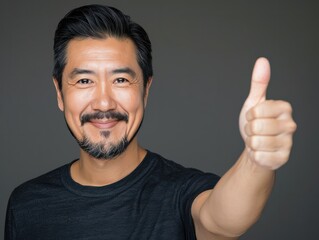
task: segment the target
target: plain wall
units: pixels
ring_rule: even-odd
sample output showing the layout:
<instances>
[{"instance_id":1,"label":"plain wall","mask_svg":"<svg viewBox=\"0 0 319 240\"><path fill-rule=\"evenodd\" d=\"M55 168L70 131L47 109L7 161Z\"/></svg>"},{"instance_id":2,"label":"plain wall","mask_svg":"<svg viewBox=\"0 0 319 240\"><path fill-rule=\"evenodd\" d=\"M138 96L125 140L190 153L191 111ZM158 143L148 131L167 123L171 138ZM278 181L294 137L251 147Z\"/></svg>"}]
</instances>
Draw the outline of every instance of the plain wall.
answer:
<instances>
[{"instance_id":1,"label":"plain wall","mask_svg":"<svg viewBox=\"0 0 319 240\"><path fill-rule=\"evenodd\" d=\"M268 94L269 99L284 99L290 101L294 108L294 116L298 126L290 162L278 171L276 185L261 219L242 239L274 240L314 239L317 234L317 217L319 212L318 161L318 130L319 48L319 5L317 1L126 1L86 1L82 0L28 1L6 1L0 3L0 55L1 71L0 94L0 194L0 237L3 233L6 205L11 191L21 183L53 169L78 157L78 147L66 128L62 113L58 110L54 88L51 78L53 55L52 47L54 31L59 20L71 9L85 4L100 3L117 7L129 15L146 29L153 43L153 53L155 74L144 122L139 135L140 143L147 148L181 164L222 175L236 161L244 146L238 131L238 115L249 90L251 72L255 59L260 56L268 57L272 66L272 76Z\"/></svg>"}]
</instances>

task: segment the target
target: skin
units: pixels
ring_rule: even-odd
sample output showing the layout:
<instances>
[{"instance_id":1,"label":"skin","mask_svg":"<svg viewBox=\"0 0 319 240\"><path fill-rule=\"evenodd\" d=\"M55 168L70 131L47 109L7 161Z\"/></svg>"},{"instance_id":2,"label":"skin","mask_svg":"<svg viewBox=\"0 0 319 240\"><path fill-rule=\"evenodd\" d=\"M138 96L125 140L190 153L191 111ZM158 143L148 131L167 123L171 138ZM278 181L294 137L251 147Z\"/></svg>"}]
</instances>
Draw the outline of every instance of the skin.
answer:
<instances>
[{"instance_id":1,"label":"skin","mask_svg":"<svg viewBox=\"0 0 319 240\"><path fill-rule=\"evenodd\" d=\"M142 71L137 62L135 46L131 40L127 39L116 39L111 37L104 39L93 39L89 38L81 39L74 39L69 42L67 49L67 62L63 72L62 83L62 91L60 91L56 79L54 82L57 93L58 105L60 110L64 112L65 118L72 132L77 139L83 139L84 135L88 137L93 143L102 142L107 146L111 143L116 143L126 135L131 142L123 154L117 157L116 161L112 160L99 160L92 157L87 153L81 149L79 160L71 166L71 175L74 180L82 185L101 186L115 182L127 175L135 169L145 156L146 151L138 145L135 135L142 120L150 86L152 80L150 78L144 91L143 82ZM98 111L110 111L112 110L127 114L129 118L128 122L122 121L116 121L108 119L96 119L81 126L80 116L86 113L92 113ZM107 131L110 134L102 134Z\"/></svg>"},{"instance_id":2,"label":"skin","mask_svg":"<svg viewBox=\"0 0 319 240\"><path fill-rule=\"evenodd\" d=\"M74 180L82 185L101 186L113 183L125 177L137 167L147 152L138 144L135 134L142 120L151 82L150 78L144 91L141 70L137 62L134 44L129 39L117 39L113 38L99 39L84 38L70 41L67 51L67 63L63 73L62 90L61 92L55 79L54 83L56 88L59 109L64 112L67 123L77 139L82 139L85 134L93 142L104 142L106 147L110 143L115 143L126 135L131 142L126 151L114 160L101 160L95 159L80 149L80 158L71 167L71 175ZM266 92L270 78L270 66L268 60L260 57L256 62L252 76L250 93L242 108L239 119L239 127L245 146L243 152L232 168L223 176L214 189L201 193L194 201L191 209L195 227L197 239L236 239L241 235L257 221L269 196L274 183L275 175L275 170L287 163L292 145L292 138L296 125L292 118L292 109L289 103L282 101L266 100ZM113 110L128 114L129 119L128 123L109 121L105 119L85 124L81 127L80 116L84 113L91 113L95 111L108 111ZM132 69L135 74L123 73L113 73L120 69ZM88 69L90 73L80 73L74 69ZM108 130L109 134L100 134Z\"/></svg>"},{"instance_id":3,"label":"skin","mask_svg":"<svg viewBox=\"0 0 319 240\"><path fill-rule=\"evenodd\" d=\"M199 195L193 203L192 210L196 231L198 239L236 239L250 228L258 219L269 196L274 183L275 175L275 170L285 164L288 160L292 145L292 138L296 128L296 124L292 117L292 109L289 103L282 101L266 100L266 92L270 78L270 65L267 59L263 58L259 58L256 62L252 75L251 86L250 92L242 108L239 119L240 132L245 143L245 149L235 164L221 179L213 190L207 191Z\"/></svg>"}]
</instances>

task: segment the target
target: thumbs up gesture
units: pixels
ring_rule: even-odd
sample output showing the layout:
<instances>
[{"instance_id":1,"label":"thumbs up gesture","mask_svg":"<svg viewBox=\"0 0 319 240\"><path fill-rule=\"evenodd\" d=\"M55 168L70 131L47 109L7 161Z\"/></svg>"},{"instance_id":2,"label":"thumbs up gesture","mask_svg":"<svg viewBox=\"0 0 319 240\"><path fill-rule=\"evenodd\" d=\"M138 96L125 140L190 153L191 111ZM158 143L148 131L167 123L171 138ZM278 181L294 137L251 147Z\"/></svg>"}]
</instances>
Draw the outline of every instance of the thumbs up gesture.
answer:
<instances>
[{"instance_id":1,"label":"thumbs up gesture","mask_svg":"<svg viewBox=\"0 0 319 240\"><path fill-rule=\"evenodd\" d=\"M255 64L252 75L250 91L248 96L242 108L239 119L240 132L245 143L246 151L250 160L262 167L274 170L280 167L288 161L292 145L292 136L296 129L296 124L292 118L292 107L288 102L282 101L266 100L266 93L270 78L270 64L266 58L258 58Z\"/></svg>"}]
</instances>

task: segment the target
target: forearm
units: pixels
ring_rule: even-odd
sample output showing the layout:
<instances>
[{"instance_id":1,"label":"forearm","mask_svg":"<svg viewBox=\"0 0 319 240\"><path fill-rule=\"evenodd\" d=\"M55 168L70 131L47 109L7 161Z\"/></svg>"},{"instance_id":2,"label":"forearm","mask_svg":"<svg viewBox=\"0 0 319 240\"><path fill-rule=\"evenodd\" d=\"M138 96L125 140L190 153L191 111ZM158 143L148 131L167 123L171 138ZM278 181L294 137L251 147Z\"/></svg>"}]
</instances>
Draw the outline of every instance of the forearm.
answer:
<instances>
[{"instance_id":1,"label":"forearm","mask_svg":"<svg viewBox=\"0 0 319 240\"><path fill-rule=\"evenodd\" d=\"M242 108L239 120L240 132L245 143L245 150L233 167L224 175L212 191L201 193L193 204L193 214L197 228L205 230L198 233L200 234L205 231L212 234L233 237L241 235L257 221L264 207L269 196L274 183L275 174L275 170L282 166L288 161L293 141L292 138L297 126L292 117L292 108L290 104L284 101L266 100L266 92L270 78L270 66L268 60L264 58L261 58L256 61L252 76L250 92Z\"/></svg>"},{"instance_id":2,"label":"forearm","mask_svg":"<svg viewBox=\"0 0 319 240\"><path fill-rule=\"evenodd\" d=\"M221 179L200 209L200 217L201 221L207 230L213 232L217 231L221 234L229 236L238 236L245 232L248 228L256 222L260 215L269 196L274 183L275 173L273 170L266 169L259 166L252 162L248 157L247 151L245 150L236 163Z\"/></svg>"}]
</instances>

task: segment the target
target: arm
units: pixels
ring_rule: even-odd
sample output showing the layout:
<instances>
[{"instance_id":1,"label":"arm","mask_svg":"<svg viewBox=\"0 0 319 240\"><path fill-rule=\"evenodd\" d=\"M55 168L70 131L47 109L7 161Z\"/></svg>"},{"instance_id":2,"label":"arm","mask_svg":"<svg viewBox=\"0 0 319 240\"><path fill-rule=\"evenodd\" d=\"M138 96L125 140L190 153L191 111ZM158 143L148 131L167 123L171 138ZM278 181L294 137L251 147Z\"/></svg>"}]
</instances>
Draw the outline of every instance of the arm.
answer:
<instances>
[{"instance_id":1,"label":"arm","mask_svg":"<svg viewBox=\"0 0 319 240\"><path fill-rule=\"evenodd\" d=\"M221 179L214 189L200 194L195 200L192 207L192 214L198 239L208 239L207 235L213 239L228 239L235 238L241 235L258 220L273 187L275 176L275 170L287 162L292 144L292 135L296 128L296 125L291 116L292 109L289 103L282 101L278 101L266 100L266 91L270 77L270 67L268 61L263 58L259 58L256 63L252 76L251 88L249 96L243 106L240 116L240 131L246 146L243 152L235 164Z\"/></svg>"}]
</instances>

